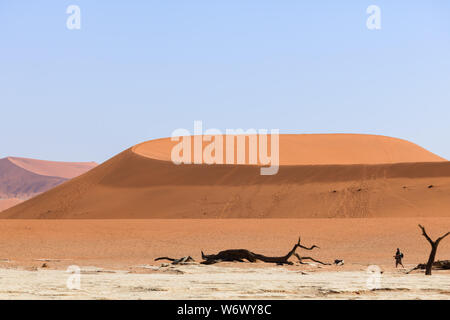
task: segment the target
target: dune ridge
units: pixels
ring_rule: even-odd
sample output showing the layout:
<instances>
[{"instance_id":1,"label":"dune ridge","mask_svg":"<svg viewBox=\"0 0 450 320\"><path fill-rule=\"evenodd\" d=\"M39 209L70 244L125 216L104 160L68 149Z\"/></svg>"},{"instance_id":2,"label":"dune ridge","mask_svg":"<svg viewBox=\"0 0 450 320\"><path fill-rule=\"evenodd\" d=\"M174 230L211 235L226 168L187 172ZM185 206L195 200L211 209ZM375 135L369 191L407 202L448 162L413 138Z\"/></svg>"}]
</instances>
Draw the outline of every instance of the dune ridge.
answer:
<instances>
[{"instance_id":1,"label":"dune ridge","mask_svg":"<svg viewBox=\"0 0 450 320\"><path fill-rule=\"evenodd\" d=\"M295 165L366 164L400 163L419 162L438 162L447 160L409 141L385 136L362 134L280 134L279 141L280 165ZM132 147L132 151L140 155L157 160L171 161L171 149L180 142L166 138L162 138L145 142ZM223 144L223 163L226 163L225 159L226 149L226 137L233 137L234 143L234 157L236 161L237 147L237 136L228 136L222 135ZM249 142L252 135L245 137L245 147L246 165L249 161ZM195 136L191 136L191 162L193 162L194 144ZM269 151L271 146L270 134L267 139ZM210 142L205 141L202 145L204 149ZM259 140L255 139L257 144L259 149ZM212 142L216 141L213 136Z\"/></svg>"},{"instance_id":2,"label":"dune ridge","mask_svg":"<svg viewBox=\"0 0 450 320\"><path fill-rule=\"evenodd\" d=\"M68 179L78 176L91 169L98 165L94 162L63 162L43 160L15 157L8 157L7 159L14 164L26 170L36 174L44 176L57 177Z\"/></svg>"},{"instance_id":3,"label":"dune ridge","mask_svg":"<svg viewBox=\"0 0 450 320\"><path fill-rule=\"evenodd\" d=\"M277 175L261 177L258 165L175 165L170 161L151 158L149 151L154 143L160 143L165 140L153 140L126 150L85 174L2 213L3 218L85 219L212 218L332 218L385 217L450 217L450 163L413 144L407 143L407 155L401 154L403 163L359 164L338 164L282 165ZM170 153L165 148L156 149L160 157ZM426 157L429 161L420 163L421 157ZM286 164L296 160L292 156ZM385 154L386 147L379 152ZM420 154L417 159L410 156Z\"/></svg>"}]
</instances>

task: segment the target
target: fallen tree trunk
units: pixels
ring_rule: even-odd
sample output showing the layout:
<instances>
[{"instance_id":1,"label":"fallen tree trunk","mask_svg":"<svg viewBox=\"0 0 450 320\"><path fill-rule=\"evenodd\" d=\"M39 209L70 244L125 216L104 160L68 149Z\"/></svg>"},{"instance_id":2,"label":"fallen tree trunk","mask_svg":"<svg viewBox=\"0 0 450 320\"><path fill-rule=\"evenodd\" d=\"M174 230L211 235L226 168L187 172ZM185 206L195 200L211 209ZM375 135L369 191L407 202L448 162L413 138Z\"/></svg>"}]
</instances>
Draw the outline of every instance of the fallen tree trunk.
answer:
<instances>
[{"instance_id":1,"label":"fallen tree trunk","mask_svg":"<svg viewBox=\"0 0 450 320\"><path fill-rule=\"evenodd\" d=\"M310 260L318 263L324 265L331 265L330 263L326 263L318 260L311 257L302 257L296 253L294 255L296 256L300 264L306 264L306 263L302 261L305 260Z\"/></svg>"},{"instance_id":2,"label":"fallen tree trunk","mask_svg":"<svg viewBox=\"0 0 450 320\"><path fill-rule=\"evenodd\" d=\"M297 248L301 248L307 250L311 250L319 247L315 245L308 248L300 244L300 237L298 241L294 246L286 255L278 257L273 257L267 256L260 254L254 253L248 250L244 249L232 249L221 251L218 254L206 255L201 251L203 261L200 263L205 264L212 264L220 262L228 261L232 261L243 262L246 260L250 262L255 262L259 260L268 263L275 263L279 265L287 264L292 265L293 263L287 260L295 253Z\"/></svg>"},{"instance_id":3,"label":"fallen tree trunk","mask_svg":"<svg viewBox=\"0 0 450 320\"><path fill-rule=\"evenodd\" d=\"M155 261L163 260L167 260L173 262L171 263L175 265L178 264L182 264L190 262L194 262L195 260L190 256L187 256L177 259L166 257L160 257L155 259Z\"/></svg>"},{"instance_id":4,"label":"fallen tree trunk","mask_svg":"<svg viewBox=\"0 0 450 320\"><path fill-rule=\"evenodd\" d=\"M433 263L432 268L435 270L450 270L450 260L443 260L441 261L437 261ZM413 271L418 270L425 270L427 266L426 262L421 264L419 264L414 268L407 272L406 273L408 274Z\"/></svg>"}]
</instances>

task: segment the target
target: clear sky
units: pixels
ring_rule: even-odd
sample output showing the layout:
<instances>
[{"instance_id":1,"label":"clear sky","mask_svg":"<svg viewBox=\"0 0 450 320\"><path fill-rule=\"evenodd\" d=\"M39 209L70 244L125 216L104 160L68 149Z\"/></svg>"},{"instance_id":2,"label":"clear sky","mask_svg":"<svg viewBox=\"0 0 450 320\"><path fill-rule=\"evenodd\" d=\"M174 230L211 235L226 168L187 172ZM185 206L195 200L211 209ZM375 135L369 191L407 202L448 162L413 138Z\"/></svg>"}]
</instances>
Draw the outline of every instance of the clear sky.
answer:
<instances>
[{"instance_id":1,"label":"clear sky","mask_svg":"<svg viewBox=\"0 0 450 320\"><path fill-rule=\"evenodd\" d=\"M387 135L410 140L450 160L450 1L372 0L368 1L226 0L94 1L90 0L18 1L0 0L0 156L19 156L53 160L101 162L137 143L154 138L170 136L177 127L193 130L193 120L202 120L205 128L280 129L280 133L367 133ZM81 8L81 30L68 30L66 8L73 3ZM373 3L381 8L381 30L368 30L366 8Z\"/></svg>"}]
</instances>

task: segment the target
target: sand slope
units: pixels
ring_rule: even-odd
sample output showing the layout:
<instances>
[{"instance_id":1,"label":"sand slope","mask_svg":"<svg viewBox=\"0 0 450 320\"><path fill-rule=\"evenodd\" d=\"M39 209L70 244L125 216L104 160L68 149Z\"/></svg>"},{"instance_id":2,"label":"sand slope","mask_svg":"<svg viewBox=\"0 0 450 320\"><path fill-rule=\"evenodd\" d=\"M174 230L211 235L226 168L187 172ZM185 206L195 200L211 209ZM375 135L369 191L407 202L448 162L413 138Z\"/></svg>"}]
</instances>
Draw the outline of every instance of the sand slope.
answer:
<instances>
[{"instance_id":1,"label":"sand slope","mask_svg":"<svg viewBox=\"0 0 450 320\"><path fill-rule=\"evenodd\" d=\"M87 171L95 166L95 163L69 163L45 161L30 159L9 157L9 158L0 159L0 211L12 206L24 200L46 191L66 181L71 178Z\"/></svg>"},{"instance_id":2,"label":"sand slope","mask_svg":"<svg viewBox=\"0 0 450 320\"><path fill-rule=\"evenodd\" d=\"M339 164L307 164L282 165L277 175L261 177L258 166L242 165L177 165L161 159L170 152L163 140L157 140L138 145L125 151L89 172L30 200L2 213L4 218L88 218L300 218L363 217L450 216L450 163L415 145L401 140L375 136L363 136L356 139L370 137L364 153L371 151L374 155L363 164L365 155L355 159L347 154L353 149L347 138L353 135L338 135L332 139L323 134L328 144L348 157L329 158L329 162ZM295 136L289 135L284 139L282 135L280 148L281 164L288 157L285 163L302 162L300 151L294 156L285 156L281 151L285 142L295 145ZM401 147L387 146L381 149L371 140L380 138L388 144L392 142ZM304 151L311 159L321 159L322 153L312 147L310 152ZM151 158L153 144L160 159ZM369 160L374 158L383 163L373 165ZM342 147L336 147L339 137L343 137ZM318 135L313 135L314 144L319 146ZM390 163L393 159L402 159L403 163ZM357 164L345 164L353 159ZM307 138L301 135L299 142ZM404 151L394 156L400 149ZM327 144L323 141L324 151Z\"/></svg>"}]
</instances>

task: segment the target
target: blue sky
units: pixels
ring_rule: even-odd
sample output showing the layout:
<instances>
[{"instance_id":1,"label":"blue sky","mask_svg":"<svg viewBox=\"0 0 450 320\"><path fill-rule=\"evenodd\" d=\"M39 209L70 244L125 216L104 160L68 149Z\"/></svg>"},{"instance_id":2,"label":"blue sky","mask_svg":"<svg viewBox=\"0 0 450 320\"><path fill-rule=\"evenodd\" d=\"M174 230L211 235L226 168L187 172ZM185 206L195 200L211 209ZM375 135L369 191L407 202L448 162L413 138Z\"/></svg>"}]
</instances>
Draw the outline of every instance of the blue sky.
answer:
<instances>
[{"instance_id":1,"label":"blue sky","mask_svg":"<svg viewBox=\"0 0 450 320\"><path fill-rule=\"evenodd\" d=\"M254 128L279 129L283 133L367 133L387 135L410 140L450 160L450 1L369 1L231 0L91 1L85 0L57 1L0 1L0 6L0 142L0 157L11 155L53 160L101 162L137 143L154 138L170 136L177 127L193 130L193 120L202 120L205 128ZM368 30L366 8L373 3L381 8L381 30ZM81 30L68 30L66 9L73 3L81 8Z\"/></svg>"}]
</instances>

